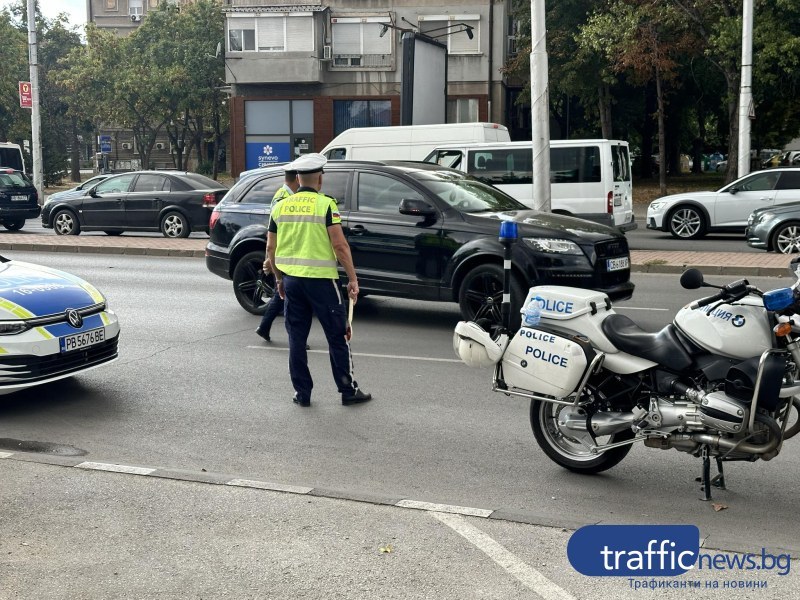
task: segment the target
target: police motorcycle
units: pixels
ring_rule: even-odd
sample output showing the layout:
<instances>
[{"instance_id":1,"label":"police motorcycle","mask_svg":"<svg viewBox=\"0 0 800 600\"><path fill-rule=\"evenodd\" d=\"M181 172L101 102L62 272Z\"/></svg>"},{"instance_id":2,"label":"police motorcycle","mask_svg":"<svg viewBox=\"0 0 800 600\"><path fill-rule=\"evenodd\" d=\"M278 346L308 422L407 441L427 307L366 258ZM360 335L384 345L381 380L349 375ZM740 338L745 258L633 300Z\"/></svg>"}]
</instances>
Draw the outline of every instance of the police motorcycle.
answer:
<instances>
[{"instance_id":1,"label":"police motorcycle","mask_svg":"<svg viewBox=\"0 0 800 600\"><path fill-rule=\"evenodd\" d=\"M488 319L457 323L453 339L455 353L470 367L494 367L492 391L531 399L530 420L534 436L544 453L558 465L578 473L591 474L610 469L623 460L635 442L660 450L673 449L702 458L702 499L711 500L711 486L724 489L723 461L771 460L780 453L783 442L800 432L800 258L793 260L790 267L797 280L792 287L763 292L742 279L720 287L706 283L697 268L685 271L679 280L685 289L712 287L720 291L681 308L673 322L654 334L644 331L629 317L616 313L605 293L562 286L532 286L522 309L530 313L516 333L507 330L510 294L504 294L503 314L506 327L490 328ZM506 281L510 280L510 243L516 236L502 230L500 240L506 247ZM711 458L715 459L718 473L711 479Z\"/></svg>"}]
</instances>

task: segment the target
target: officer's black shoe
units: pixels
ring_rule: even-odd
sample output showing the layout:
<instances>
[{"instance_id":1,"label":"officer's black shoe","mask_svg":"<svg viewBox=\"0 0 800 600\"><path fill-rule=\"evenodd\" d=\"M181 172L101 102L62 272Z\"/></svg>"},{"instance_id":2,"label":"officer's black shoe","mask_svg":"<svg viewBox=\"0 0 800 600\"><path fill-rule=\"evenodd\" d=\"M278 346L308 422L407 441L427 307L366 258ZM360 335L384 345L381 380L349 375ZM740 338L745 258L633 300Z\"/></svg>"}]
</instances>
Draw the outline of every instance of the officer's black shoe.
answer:
<instances>
[{"instance_id":1,"label":"officer's black shoe","mask_svg":"<svg viewBox=\"0 0 800 600\"><path fill-rule=\"evenodd\" d=\"M256 328L255 333L261 337L266 341L271 341L270 337L269 332L265 332L260 329L262 328Z\"/></svg>"},{"instance_id":2,"label":"officer's black shoe","mask_svg":"<svg viewBox=\"0 0 800 600\"><path fill-rule=\"evenodd\" d=\"M311 404L310 400L308 399L301 398L295 393L293 400L294 403L302 407L309 407Z\"/></svg>"},{"instance_id":3,"label":"officer's black shoe","mask_svg":"<svg viewBox=\"0 0 800 600\"><path fill-rule=\"evenodd\" d=\"M356 388L353 393L347 394L342 394L342 404L346 406L356 404L367 402L372 399L372 395L364 392L357 388Z\"/></svg>"}]
</instances>

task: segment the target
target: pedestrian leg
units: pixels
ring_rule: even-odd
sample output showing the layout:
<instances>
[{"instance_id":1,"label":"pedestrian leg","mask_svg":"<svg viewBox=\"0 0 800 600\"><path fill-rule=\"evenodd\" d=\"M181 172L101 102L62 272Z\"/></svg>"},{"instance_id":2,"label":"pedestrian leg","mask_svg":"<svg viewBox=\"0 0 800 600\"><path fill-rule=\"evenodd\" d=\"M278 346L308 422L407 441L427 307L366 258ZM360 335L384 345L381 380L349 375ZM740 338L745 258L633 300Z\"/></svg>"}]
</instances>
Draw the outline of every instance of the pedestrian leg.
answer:
<instances>
[{"instance_id":1,"label":"pedestrian leg","mask_svg":"<svg viewBox=\"0 0 800 600\"><path fill-rule=\"evenodd\" d=\"M313 310L306 292L303 279L284 275L285 307L285 324L289 340L289 372L298 400L310 402L313 385L313 381L308 367L306 345L312 322Z\"/></svg>"}]
</instances>

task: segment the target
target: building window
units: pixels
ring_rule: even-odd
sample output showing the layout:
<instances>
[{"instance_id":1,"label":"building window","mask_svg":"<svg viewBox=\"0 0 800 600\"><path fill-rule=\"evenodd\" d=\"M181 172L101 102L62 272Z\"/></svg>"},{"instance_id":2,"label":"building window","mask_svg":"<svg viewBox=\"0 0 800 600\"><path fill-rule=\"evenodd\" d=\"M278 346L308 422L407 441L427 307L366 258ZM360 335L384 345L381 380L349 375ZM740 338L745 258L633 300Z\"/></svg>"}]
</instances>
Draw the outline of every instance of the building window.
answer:
<instances>
[{"instance_id":1,"label":"building window","mask_svg":"<svg viewBox=\"0 0 800 600\"><path fill-rule=\"evenodd\" d=\"M256 28L258 44L258 51L265 52L283 52L290 51L299 52L303 51L312 52L314 48L314 23L311 14L293 14L289 15L263 16L256 19Z\"/></svg>"},{"instance_id":2,"label":"building window","mask_svg":"<svg viewBox=\"0 0 800 600\"><path fill-rule=\"evenodd\" d=\"M311 13L263 15L258 17L231 17L228 21L228 37L229 51L288 52L312 52L315 47L314 22Z\"/></svg>"},{"instance_id":3,"label":"building window","mask_svg":"<svg viewBox=\"0 0 800 600\"><path fill-rule=\"evenodd\" d=\"M289 161L313 148L313 100L290 100L258 101L245 101L245 118L246 144L245 169L251 169Z\"/></svg>"},{"instance_id":4,"label":"building window","mask_svg":"<svg viewBox=\"0 0 800 600\"><path fill-rule=\"evenodd\" d=\"M334 104L334 136L350 128L361 127L391 126L391 100L335 100Z\"/></svg>"},{"instance_id":5,"label":"building window","mask_svg":"<svg viewBox=\"0 0 800 600\"><path fill-rule=\"evenodd\" d=\"M129 0L129 15L133 16L135 15L141 17L143 14L143 0Z\"/></svg>"},{"instance_id":6,"label":"building window","mask_svg":"<svg viewBox=\"0 0 800 600\"><path fill-rule=\"evenodd\" d=\"M480 54L480 15L474 14L466 15L425 15L419 17L419 27L421 32L429 35L447 46L449 55ZM469 32L465 26L469 26Z\"/></svg>"},{"instance_id":7,"label":"building window","mask_svg":"<svg viewBox=\"0 0 800 600\"><path fill-rule=\"evenodd\" d=\"M479 122L478 112L479 108L479 102L477 98L458 98L456 99L447 99L447 123L456 123Z\"/></svg>"},{"instance_id":8,"label":"building window","mask_svg":"<svg viewBox=\"0 0 800 600\"><path fill-rule=\"evenodd\" d=\"M228 41L228 51L255 51L255 19L251 18L238 18L229 20Z\"/></svg>"},{"instance_id":9,"label":"building window","mask_svg":"<svg viewBox=\"0 0 800 600\"><path fill-rule=\"evenodd\" d=\"M331 17L333 66L338 67L359 67L366 68L392 66L391 57L393 49L394 37L392 28L384 31L383 23L390 23L389 17Z\"/></svg>"}]
</instances>

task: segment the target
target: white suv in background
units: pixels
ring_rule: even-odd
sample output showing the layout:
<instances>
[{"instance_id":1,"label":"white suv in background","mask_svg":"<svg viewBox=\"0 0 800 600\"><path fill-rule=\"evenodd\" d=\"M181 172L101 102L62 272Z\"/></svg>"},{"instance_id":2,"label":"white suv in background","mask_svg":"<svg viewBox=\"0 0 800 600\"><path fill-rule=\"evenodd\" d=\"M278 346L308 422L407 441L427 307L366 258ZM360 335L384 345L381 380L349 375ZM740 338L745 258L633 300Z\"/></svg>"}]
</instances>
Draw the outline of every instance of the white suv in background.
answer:
<instances>
[{"instance_id":1,"label":"white suv in background","mask_svg":"<svg viewBox=\"0 0 800 600\"><path fill-rule=\"evenodd\" d=\"M780 167L751 173L727 185L717 191L707 191L691 192L667 196L654 200L647 208L646 228L665 231L680 239L695 239L714 232L744 232L750 213L758 209L800 200L800 168Z\"/></svg>"}]
</instances>

